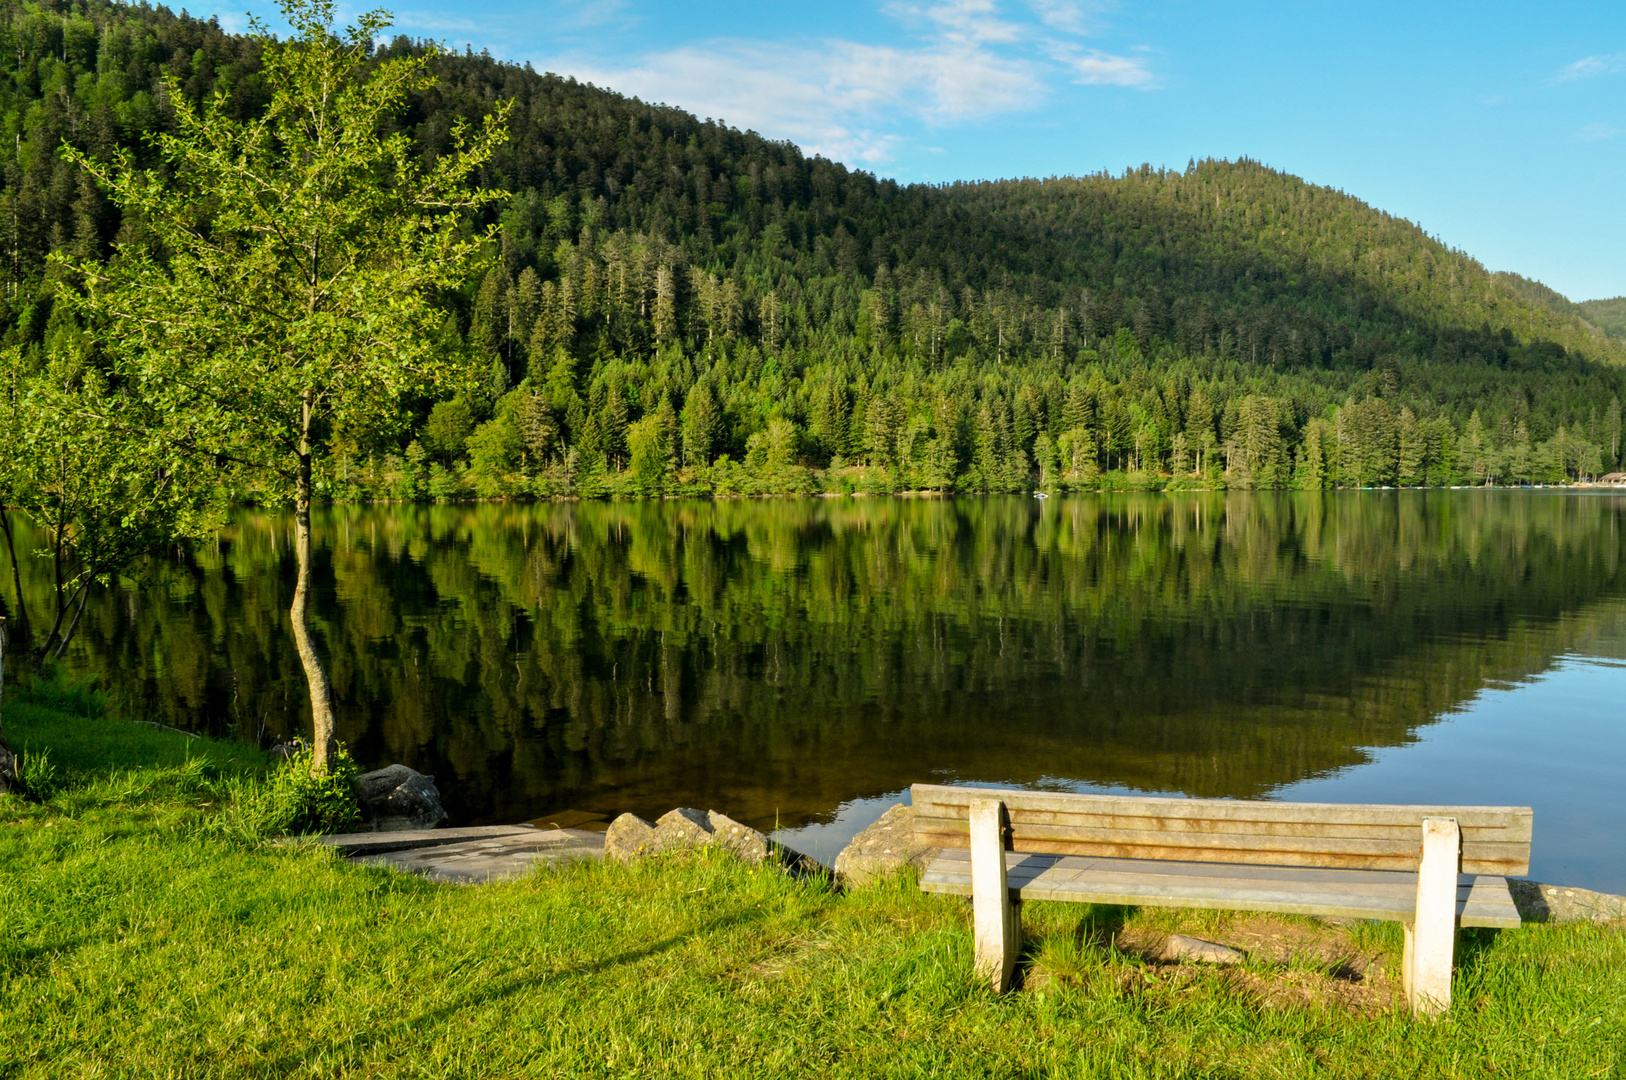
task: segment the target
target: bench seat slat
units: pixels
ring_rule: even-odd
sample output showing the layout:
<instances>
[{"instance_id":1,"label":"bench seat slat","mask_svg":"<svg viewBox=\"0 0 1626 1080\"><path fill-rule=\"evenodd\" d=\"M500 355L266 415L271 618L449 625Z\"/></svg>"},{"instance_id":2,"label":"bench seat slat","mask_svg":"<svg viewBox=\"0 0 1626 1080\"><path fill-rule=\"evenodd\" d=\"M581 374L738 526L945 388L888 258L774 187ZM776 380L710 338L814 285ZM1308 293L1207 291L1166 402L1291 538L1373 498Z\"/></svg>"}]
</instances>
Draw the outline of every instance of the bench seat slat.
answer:
<instances>
[{"instance_id":1,"label":"bench seat slat","mask_svg":"<svg viewBox=\"0 0 1626 1080\"><path fill-rule=\"evenodd\" d=\"M1264 866L1248 864L1124 859L1106 857L1038 855L1020 852L1007 852L1007 860L1013 874L1021 860L1032 858L1053 861L1058 870L1096 869L1146 873L1165 873L1177 876L1210 876L1246 879L1318 882L1389 882L1415 887L1416 871L1384 870L1349 870L1287 866ZM954 862L969 867L968 850L951 848L940 851L939 861L946 864ZM1472 881L1477 875L1463 874L1458 881Z\"/></svg>"},{"instance_id":2,"label":"bench seat slat","mask_svg":"<svg viewBox=\"0 0 1626 1080\"><path fill-rule=\"evenodd\" d=\"M1271 877L1259 867L1128 860L1076 860L1019 852L1006 853L1011 892L1025 900L1051 900L1339 916L1405 921L1414 913L1416 874L1291 869ZM1459 875L1457 905L1461 925L1517 928L1521 923L1503 877ZM970 895L971 883L966 851L946 851L927 868L920 887L929 892Z\"/></svg>"},{"instance_id":3,"label":"bench seat slat","mask_svg":"<svg viewBox=\"0 0 1626 1080\"><path fill-rule=\"evenodd\" d=\"M1132 859L1163 859L1181 861L1249 863L1263 866L1278 865L1330 868L1404 870L1415 869L1419 855L1416 843L1343 841L1344 850L1324 850L1331 845L1306 844L1268 848L1214 845L1177 845L1035 838L1018 833L1014 841L1023 851ZM1464 849L1461 868L1469 873L1520 876L1528 871L1528 844L1479 845L1474 849ZM942 847L966 843L964 836L925 833L917 829L915 839L922 847Z\"/></svg>"}]
</instances>

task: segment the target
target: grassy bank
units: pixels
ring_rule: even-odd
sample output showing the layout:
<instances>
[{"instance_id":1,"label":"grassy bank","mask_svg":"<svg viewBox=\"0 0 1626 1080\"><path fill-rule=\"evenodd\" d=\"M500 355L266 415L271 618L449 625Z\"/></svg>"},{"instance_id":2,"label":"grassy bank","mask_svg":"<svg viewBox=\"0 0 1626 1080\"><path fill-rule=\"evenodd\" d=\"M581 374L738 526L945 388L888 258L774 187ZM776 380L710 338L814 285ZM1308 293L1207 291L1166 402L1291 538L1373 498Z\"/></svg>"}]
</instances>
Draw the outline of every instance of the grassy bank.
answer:
<instances>
[{"instance_id":1,"label":"grassy bank","mask_svg":"<svg viewBox=\"0 0 1626 1080\"><path fill-rule=\"evenodd\" d=\"M14 747L50 753L58 786L42 806L0 798L0 1076L940 1076L1433 1076L1606 1077L1626 1068L1626 938L1618 927L1558 926L1463 934L1456 1009L1447 1021L1414 1023L1397 1009L1398 927L1033 904L1025 914L1031 942L1023 990L995 999L969 977L969 909L960 901L920 894L908 881L848 894L707 856L627 868L585 865L482 888L447 886L342 862L309 847L273 848L237 825L226 803L265 763L255 751L91 716L93 701L64 694L6 702L5 727ZM1240 944L1254 956L1243 968L1163 965L1145 957L1173 929Z\"/></svg>"}]
</instances>

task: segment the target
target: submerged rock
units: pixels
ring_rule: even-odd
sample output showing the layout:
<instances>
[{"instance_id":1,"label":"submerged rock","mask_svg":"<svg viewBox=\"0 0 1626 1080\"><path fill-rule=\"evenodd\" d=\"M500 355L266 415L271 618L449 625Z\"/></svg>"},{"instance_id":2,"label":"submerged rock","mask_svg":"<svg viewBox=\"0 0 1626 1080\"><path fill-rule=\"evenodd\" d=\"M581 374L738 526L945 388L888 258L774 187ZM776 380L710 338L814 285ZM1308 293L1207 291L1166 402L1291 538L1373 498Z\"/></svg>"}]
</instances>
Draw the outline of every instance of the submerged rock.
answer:
<instances>
[{"instance_id":1,"label":"submerged rock","mask_svg":"<svg viewBox=\"0 0 1626 1080\"><path fill-rule=\"evenodd\" d=\"M625 863L641 857L654 851L655 826L631 813L623 813L612 821L605 834L604 854L606 858Z\"/></svg>"},{"instance_id":2,"label":"submerged rock","mask_svg":"<svg viewBox=\"0 0 1626 1080\"><path fill-rule=\"evenodd\" d=\"M846 887L859 887L894 874L910 865L922 871L942 850L917 844L914 837L914 809L909 805L897 804L887 810L877 821L854 837L835 859L834 869L837 880Z\"/></svg>"},{"instance_id":3,"label":"submerged rock","mask_svg":"<svg viewBox=\"0 0 1626 1080\"><path fill-rule=\"evenodd\" d=\"M433 778L403 765L394 764L359 776L357 781L358 797L363 817L375 831L386 832L435 828L450 818L443 807Z\"/></svg>"}]
</instances>

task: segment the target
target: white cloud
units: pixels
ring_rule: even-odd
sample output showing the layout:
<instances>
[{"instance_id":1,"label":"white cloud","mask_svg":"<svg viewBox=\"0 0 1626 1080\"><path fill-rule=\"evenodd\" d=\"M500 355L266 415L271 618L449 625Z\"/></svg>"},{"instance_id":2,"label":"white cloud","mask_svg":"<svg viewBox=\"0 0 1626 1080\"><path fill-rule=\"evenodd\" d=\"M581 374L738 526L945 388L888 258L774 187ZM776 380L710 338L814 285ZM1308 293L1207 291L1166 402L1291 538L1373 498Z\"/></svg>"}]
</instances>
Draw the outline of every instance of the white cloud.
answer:
<instances>
[{"instance_id":1,"label":"white cloud","mask_svg":"<svg viewBox=\"0 0 1626 1080\"><path fill-rule=\"evenodd\" d=\"M1110 85L1146 90L1155 89L1160 85L1154 73L1149 69L1145 58L1110 54L1090 49L1087 53L1072 60L1071 65L1077 74L1076 81L1087 84Z\"/></svg>"},{"instance_id":2,"label":"white cloud","mask_svg":"<svg viewBox=\"0 0 1626 1080\"><path fill-rule=\"evenodd\" d=\"M1577 134L1580 139L1587 141L1601 141L1613 138L1626 132L1626 130L1614 125L1599 122L1586 125Z\"/></svg>"},{"instance_id":3,"label":"white cloud","mask_svg":"<svg viewBox=\"0 0 1626 1080\"><path fill-rule=\"evenodd\" d=\"M1615 53L1589 56L1561 68L1554 78L1558 82L1568 82L1626 71L1626 53Z\"/></svg>"},{"instance_id":4,"label":"white cloud","mask_svg":"<svg viewBox=\"0 0 1626 1080\"><path fill-rule=\"evenodd\" d=\"M924 5L898 2L884 4L883 10L909 25L921 27L942 42L973 48L993 44L1014 44L1022 39L1024 29L1020 24L999 18L997 0L943 0L937 3Z\"/></svg>"},{"instance_id":5,"label":"white cloud","mask_svg":"<svg viewBox=\"0 0 1626 1080\"><path fill-rule=\"evenodd\" d=\"M565 64L557 69L650 101L665 102L774 137L788 137L812 153L874 165L888 161L902 137L886 130L900 115L939 125L1022 108L1043 92L1036 74L1024 66L969 49L908 50L838 41L800 48L746 41L717 41L653 54L628 67L601 67L583 63Z\"/></svg>"},{"instance_id":6,"label":"white cloud","mask_svg":"<svg viewBox=\"0 0 1626 1080\"><path fill-rule=\"evenodd\" d=\"M1021 10L995 0L883 0L882 10L902 24L908 36L900 44L876 44L837 39L811 43L726 39L681 45L620 62L579 55L538 59L537 65L652 101L663 102L775 138L788 138L810 152L875 167L890 161L900 146L915 140L899 131L911 126L940 127L1035 108L1045 100L1050 83L1069 76L1075 82L1154 90L1159 84L1144 58L1081 48L1085 14L1101 10L1112 0L1030 0Z\"/></svg>"}]
</instances>

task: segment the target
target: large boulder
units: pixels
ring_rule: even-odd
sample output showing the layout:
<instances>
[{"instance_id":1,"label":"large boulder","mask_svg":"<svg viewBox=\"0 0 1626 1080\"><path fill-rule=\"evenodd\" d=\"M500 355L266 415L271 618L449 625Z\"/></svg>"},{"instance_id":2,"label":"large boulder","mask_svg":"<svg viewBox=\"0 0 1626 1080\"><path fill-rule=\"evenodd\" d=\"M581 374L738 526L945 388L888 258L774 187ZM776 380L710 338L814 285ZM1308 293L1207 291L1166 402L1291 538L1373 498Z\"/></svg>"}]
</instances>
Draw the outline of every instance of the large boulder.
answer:
<instances>
[{"instance_id":1,"label":"large boulder","mask_svg":"<svg viewBox=\"0 0 1626 1080\"><path fill-rule=\"evenodd\" d=\"M630 862L652 852L654 848L655 826L631 813L623 813L612 821L605 834L604 854L606 858L623 863Z\"/></svg>"},{"instance_id":2,"label":"large boulder","mask_svg":"<svg viewBox=\"0 0 1626 1080\"><path fill-rule=\"evenodd\" d=\"M917 845L914 836L914 810L910 805L896 804L885 812L877 821L857 835L836 858L834 868L837 881L847 888L859 887L890 876L910 866L922 870L939 854L940 848Z\"/></svg>"},{"instance_id":3,"label":"large boulder","mask_svg":"<svg viewBox=\"0 0 1626 1080\"><path fill-rule=\"evenodd\" d=\"M357 779L358 799L363 817L375 831L387 832L436 828L450 818L443 807L433 778L400 764L395 764L364 774Z\"/></svg>"}]
</instances>

